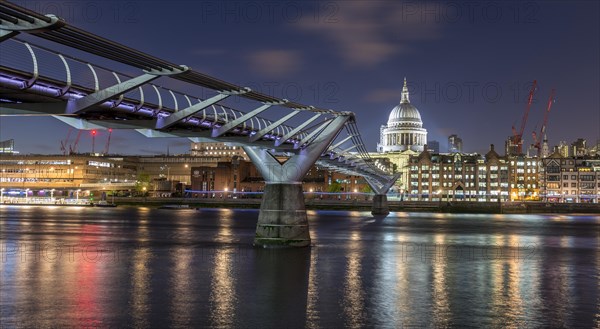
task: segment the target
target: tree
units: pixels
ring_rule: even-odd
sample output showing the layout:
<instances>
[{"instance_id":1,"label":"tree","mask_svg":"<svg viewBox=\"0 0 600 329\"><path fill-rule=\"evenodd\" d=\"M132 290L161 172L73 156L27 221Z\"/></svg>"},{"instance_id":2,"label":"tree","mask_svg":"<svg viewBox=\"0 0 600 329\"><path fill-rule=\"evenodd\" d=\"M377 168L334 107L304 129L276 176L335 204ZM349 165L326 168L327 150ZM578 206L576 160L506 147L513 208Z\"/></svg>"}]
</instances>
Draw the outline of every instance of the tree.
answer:
<instances>
[{"instance_id":1,"label":"tree","mask_svg":"<svg viewBox=\"0 0 600 329\"><path fill-rule=\"evenodd\" d=\"M372 193L373 191L371 187L367 184L365 185L364 186L361 191L363 193Z\"/></svg>"},{"instance_id":2,"label":"tree","mask_svg":"<svg viewBox=\"0 0 600 329\"><path fill-rule=\"evenodd\" d=\"M136 183L135 188L136 191L141 194L146 194L147 190L149 189L150 181L150 175L142 172L137 175Z\"/></svg>"},{"instance_id":3,"label":"tree","mask_svg":"<svg viewBox=\"0 0 600 329\"><path fill-rule=\"evenodd\" d=\"M341 192L342 190L342 185L336 181L334 181L329 185L328 192L333 193Z\"/></svg>"}]
</instances>

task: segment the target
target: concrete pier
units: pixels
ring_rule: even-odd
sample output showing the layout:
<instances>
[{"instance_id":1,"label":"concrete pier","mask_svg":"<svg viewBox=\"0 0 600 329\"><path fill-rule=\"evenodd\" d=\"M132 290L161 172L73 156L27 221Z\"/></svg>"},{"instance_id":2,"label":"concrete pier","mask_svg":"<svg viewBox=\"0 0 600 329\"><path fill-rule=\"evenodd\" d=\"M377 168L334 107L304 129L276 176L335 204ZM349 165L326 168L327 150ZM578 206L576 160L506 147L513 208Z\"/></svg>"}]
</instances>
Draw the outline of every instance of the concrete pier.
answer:
<instances>
[{"instance_id":1,"label":"concrete pier","mask_svg":"<svg viewBox=\"0 0 600 329\"><path fill-rule=\"evenodd\" d=\"M302 187L301 183L267 183L265 188L260 210L254 242L254 246L271 247L302 247L310 245L310 237Z\"/></svg>"},{"instance_id":2,"label":"concrete pier","mask_svg":"<svg viewBox=\"0 0 600 329\"><path fill-rule=\"evenodd\" d=\"M387 198L388 197L384 194L376 194L373 198L372 214L375 215L388 215L389 213L389 208Z\"/></svg>"}]
</instances>

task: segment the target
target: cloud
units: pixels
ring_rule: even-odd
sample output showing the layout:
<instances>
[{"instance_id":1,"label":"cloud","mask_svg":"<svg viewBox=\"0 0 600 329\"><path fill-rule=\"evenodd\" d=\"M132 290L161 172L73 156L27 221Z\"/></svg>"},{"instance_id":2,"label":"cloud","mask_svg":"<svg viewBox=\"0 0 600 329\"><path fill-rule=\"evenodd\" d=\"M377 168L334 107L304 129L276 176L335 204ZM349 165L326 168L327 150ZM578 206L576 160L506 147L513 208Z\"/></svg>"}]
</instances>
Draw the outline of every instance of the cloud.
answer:
<instances>
[{"instance_id":1,"label":"cloud","mask_svg":"<svg viewBox=\"0 0 600 329\"><path fill-rule=\"evenodd\" d=\"M364 97L364 100L371 103L389 103L393 101L400 101L401 95L401 88L383 88L381 89L377 89L369 91Z\"/></svg>"},{"instance_id":2,"label":"cloud","mask_svg":"<svg viewBox=\"0 0 600 329\"><path fill-rule=\"evenodd\" d=\"M296 51L279 49L272 49L270 50L262 50L251 53L247 58L253 70L259 73L267 76L271 78L280 78L296 71L300 68L301 60L301 56Z\"/></svg>"},{"instance_id":3,"label":"cloud","mask_svg":"<svg viewBox=\"0 0 600 329\"><path fill-rule=\"evenodd\" d=\"M426 21L421 15L423 4L412 2L408 4L401 1L340 1L335 3L335 13L326 19L322 18L317 21L312 17L304 17L296 26L303 30L312 32L329 40L334 44L339 55L350 65L368 67L374 66L396 55L415 51L419 47L415 46L418 41L432 39L438 37L440 24L436 24L433 20Z\"/></svg>"}]
</instances>

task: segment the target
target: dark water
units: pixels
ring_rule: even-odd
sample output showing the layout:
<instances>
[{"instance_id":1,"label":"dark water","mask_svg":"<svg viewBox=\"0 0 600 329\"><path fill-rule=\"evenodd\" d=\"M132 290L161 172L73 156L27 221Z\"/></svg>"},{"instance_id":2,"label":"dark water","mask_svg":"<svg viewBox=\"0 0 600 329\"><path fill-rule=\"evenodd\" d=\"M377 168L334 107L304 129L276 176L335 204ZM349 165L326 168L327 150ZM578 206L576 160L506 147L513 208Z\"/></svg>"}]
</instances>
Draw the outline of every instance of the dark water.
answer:
<instances>
[{"instance_id":1,"label":"dark water","mask_svg":"<svg viewBox=\"0 0 600 329\"><path fill-rule=\"evenodd\" d=\"M309 212L314 247L297 250L264 250L251 247L258 212L254 210L158 210L127 208L105 209L80 208L2 207L0 211L1 269L0 304L1 328L94 328L149 327L335 328L339 327L422 328L539 328L591 328L600 326L600 219L596 216L532 215L459 215L395 213L385 218L374 219L366 212Z\"/></svg>"}]
</instances>

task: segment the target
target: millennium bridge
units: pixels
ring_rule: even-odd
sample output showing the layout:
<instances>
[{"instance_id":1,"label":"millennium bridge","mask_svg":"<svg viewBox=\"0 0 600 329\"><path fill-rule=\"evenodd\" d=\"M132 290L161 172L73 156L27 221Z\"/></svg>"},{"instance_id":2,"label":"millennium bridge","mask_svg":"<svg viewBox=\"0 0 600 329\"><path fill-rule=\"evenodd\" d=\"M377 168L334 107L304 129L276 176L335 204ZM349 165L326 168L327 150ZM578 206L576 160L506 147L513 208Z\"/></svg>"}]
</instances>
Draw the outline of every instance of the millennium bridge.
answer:
<instances>
[{"instance_id":1,"label":"millennium bridge","mask_svg":"<svg viewBox=\"0 0 600 329\"><path fill-rule=\"evenodd\" d=\"M1 2L0 7L0 116L50 116L80 130L105 129L119 129L134 130L149 138L188 138L193 141L218 141L242 147L262 175L266 184L260 210L254 243L258 246L310 246L310 238L301 180L315 163L330 170L364 177L374 192L372 214L385 216L389 213L386 194L399 176L371 159L363 142L353 112L319 108L275 97L198 72L185 65L178 65L78 28L50 13L38 13L8 2ZM232 98L245 109L236 109L229 105ZM178 88L163 88L169 81Z\"/></svg>"}]
</instances>

